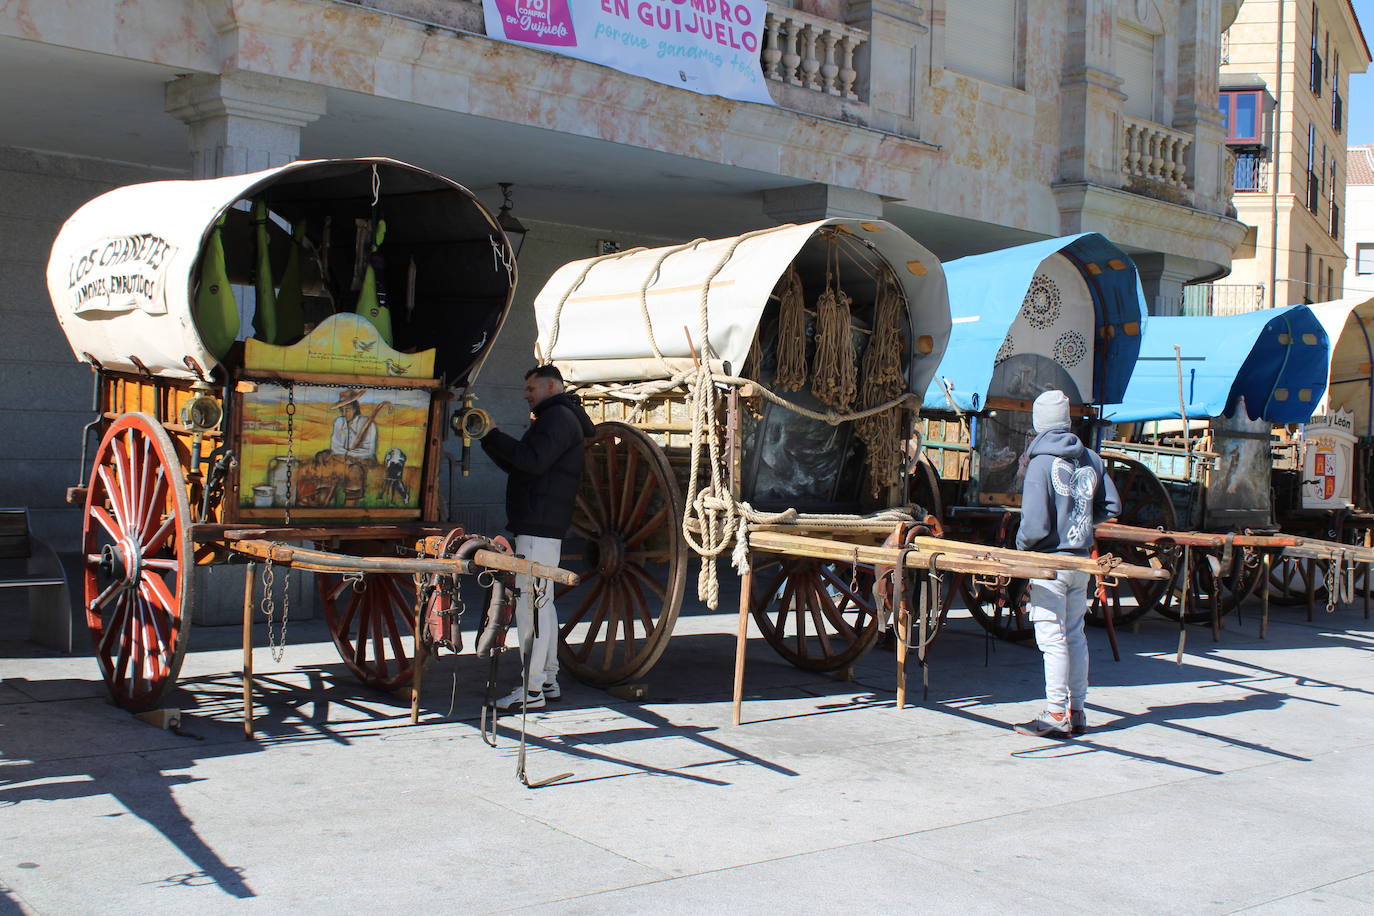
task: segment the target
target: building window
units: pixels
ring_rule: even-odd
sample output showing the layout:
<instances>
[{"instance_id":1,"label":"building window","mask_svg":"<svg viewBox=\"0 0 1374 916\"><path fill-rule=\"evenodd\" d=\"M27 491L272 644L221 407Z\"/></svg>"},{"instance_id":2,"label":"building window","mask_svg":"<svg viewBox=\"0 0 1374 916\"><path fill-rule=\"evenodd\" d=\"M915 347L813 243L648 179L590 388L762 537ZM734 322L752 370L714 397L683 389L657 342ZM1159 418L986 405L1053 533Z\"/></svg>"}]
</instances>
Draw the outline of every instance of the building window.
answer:
<instances>
[{"instance_id":1,"label":"building window","mask_svg":"<svg viewBox=\"0 0 1374 916\"><path fill-rule=\"evenodd\" d=\"M1335 279L1335 275L1334 268L1328 266L1327 273L1327 300L1333 300L1339 297L1339 293L1334 289Z\"/></svg>"},{"instance_id":2,"label":"building window","mask_svg":"<svg viewBox=\"0 0 1374 916\"><path fill-rule=\"evenodd\" d=\"M1309 128L1307 150L1307 194L1306 205L1313 214L1318 213L1321 175L1316 170L1316 140L1315 125L1309 122Z\"/></svg>"},{"instance_id":3,"label":"building window","mask_svg":"<svg viewBox=\"0 0 1374 916\"><path fill-rule=\"evenodd\" d=\"M1243 91L1225 90L1220 93L1219 109L1222 115L1227 144L1246 145L1263 145L1262 137L1263 119L1263 90L1249 90Z\"/></svg>"},{"instance_id":4,"label":"building window","mask_svg":"<svg viewBox=\"0 0 1374 916\"><path fill-rule=\"evenodd\" d=\"M1310 304L1314 301L1311 297L1312 289L1312 250L1310 246L1304 246L1304 277L1303 300L1304 304Z\"/></svg>"},{"instance_id":5,"label":"building window","mask_svg":"<svg viewBox=\"0 0 1374 916\"><path fill-rule=\"evenodd\" d=\"M1357 243L1356 248L1356 275L1374 275L1374 243Z\"/></svg>"},{"instance_id":6,"label":"building window","mask_svg":"<svg viewBox=\"0 0 1374 916\"><path fill-rule=\"evenodd\" d=\"M1317 265L1317 278L1316 301L1326 301L1324 282L1326 271L1323 258L1318 258Z\"/></svg>"},{"instance_id":7,"label":"building window","mask_svg":"<svg viewBox=\"0 0 1374 916\"><path fill-rule=\"evenodd\" d=\"M945 35L945 68L1003 85L1018 87L1019 30L1018 0L961 0L946 4Z\"/></svg>"},{"instance_id":8,"label":"building window","mask_svg":"<svg viewBox=\"0 0 1374 916\"><path fill-rule=\"evenodd\" d=\"M1318 36L1319 32L1319 17L1317 3L1312 4L1312 29L1310 51L1310 62L1309 87L1314 96L1321 97L1323 75L1322 60L1319 50Z\"/></svg>"},{"instance_id":9,"label":"building window","mask_svg":"<svg viewBox=\"0 0 1374 916\"><path fill-rule=\"evenodd\" d=\"M1128 96L1123 106L1124 113L1134 118L1150 121L1155 120L1155 106L1158 82L1156 71L1156 36L1130 24L1118 20L1114 48L1114 58L1117 75L1123 79L1122 91Z\"/></svg>"}]
</instances>

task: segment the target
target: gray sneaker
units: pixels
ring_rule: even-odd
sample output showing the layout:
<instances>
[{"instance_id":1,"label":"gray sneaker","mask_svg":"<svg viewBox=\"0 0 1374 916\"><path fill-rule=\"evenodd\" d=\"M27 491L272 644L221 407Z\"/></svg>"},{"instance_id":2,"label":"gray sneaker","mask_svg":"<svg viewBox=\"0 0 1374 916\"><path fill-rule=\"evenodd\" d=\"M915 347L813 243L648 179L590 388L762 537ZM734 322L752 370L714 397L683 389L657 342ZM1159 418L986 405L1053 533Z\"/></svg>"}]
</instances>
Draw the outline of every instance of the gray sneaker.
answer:
<instances>
[{"instance_id":1,"label":"gray sneaker","mask_svg":"<svg viewBox=\"0 0 1374 916\"><path fill-rule=\"evenodd\" d=\"M1067 716L1057 719L1053 718L1050 711L1046 710L1037 718L1028 722L1016 724L1012 728L1019 734L1041 738L1069 738L1071 734L1071 725Z\"/></svg>"},{"instance_id":2,"label":"gray sneaker","mask_svg":"<svg viewBox=\"0 0 1374 916\"><path fill-rule=\"evenodd\" d=\"M1070 714L1071 734L1076 736L1086 734L1088 727L1085 713L1083 709L1071 709Z\"/></svg>"},{"instance_id":3,"label":"gray sneaker","mask_svg":"<svg viewBox=\"0 0 1374 916\"><path fill-rule=\"evenodd\" d=\"M561 689L556 680L543 683L542 690L543 697L547 700L558 700L561 696Z\"/></svg>"}]
</instances>

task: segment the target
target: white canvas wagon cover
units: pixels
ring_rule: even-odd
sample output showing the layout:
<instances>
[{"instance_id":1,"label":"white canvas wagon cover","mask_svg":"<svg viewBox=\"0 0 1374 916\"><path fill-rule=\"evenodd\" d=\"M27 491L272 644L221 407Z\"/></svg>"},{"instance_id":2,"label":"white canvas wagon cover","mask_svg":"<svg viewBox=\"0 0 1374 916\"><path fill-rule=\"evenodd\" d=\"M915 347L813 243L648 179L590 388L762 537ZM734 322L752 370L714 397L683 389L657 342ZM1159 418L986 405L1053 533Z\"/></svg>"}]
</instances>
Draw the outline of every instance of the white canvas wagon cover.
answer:
<instances>
[{"instance_id":1,"label":"white canvas wagon cover","mask_svg":"<svg viewBox=\"0 0 1374 916\"><path fill-rule=\"evenodd\" d=\"M464 187L443 176L388 158L296 161L274 169L212 179L159 181L119 187L88 202L66 221L53 244L47 270L48 289L58 320L77 358L111 369L140 371L135 359L157 376L195 379L191 359L207 374L220 363L203 342L193 315L194 289L203 246L218 218L238 201L266 194L274 210L294 218L293 208L308 208L310 195L319 193L319 200L366 199L370 181L377 181L384 199L389 192L405 197L405 218L390 235L403 245L403 236L490 239L493 248L509 245L491 215ZM498 267L488 315L466 315L466 323L484 332L478 346L465 350L461 363L444 367L451 383L473 377L504 318L514 280L513 259L511 268ZM279 205L271 196L279 191L294 198Z\"/></svg>"},{"instance_id":2,"label":"white canvas wagon cover","mask_svg":"<svg viewBox=\"0 0 1374 916\"><path fill-rule=\"evenodd\" d=\"M897 227L884 221L833 218L799 225L790 224L733 237L648 250L641 249L568 263L555 272L534 300L541 354L572 382L625 382L663 379L692 365L693 348L717 370L728 366L737 374L744 364L771 293L782 276L810 239L828 226L846 234L888 263L908 302L912 360L907 377L912 392L922 395L940 361L950 333L950 314L943 270L936 256ZM703 299L707 313L708 340L699 339ZM651 339L664 358L655 356Z\"/></svg>"}]
</instances>

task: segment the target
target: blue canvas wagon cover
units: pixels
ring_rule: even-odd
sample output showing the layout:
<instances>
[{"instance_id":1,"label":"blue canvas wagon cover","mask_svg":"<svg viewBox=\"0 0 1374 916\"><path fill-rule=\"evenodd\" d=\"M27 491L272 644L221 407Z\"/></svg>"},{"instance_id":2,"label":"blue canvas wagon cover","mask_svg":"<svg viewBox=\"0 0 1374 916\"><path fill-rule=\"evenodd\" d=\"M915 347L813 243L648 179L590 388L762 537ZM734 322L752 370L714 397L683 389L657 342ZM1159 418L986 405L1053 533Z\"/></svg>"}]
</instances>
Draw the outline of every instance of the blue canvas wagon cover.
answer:
<instances>
[{"instance_id":1,"label":"blue canvas wagon cover","mask_svg":"<svg viewBox=\"0 0 1374 916\"><path fill-rule=\"evenodd\" d=\"M1304 304L1227 316L1153 317L1146 328L1137 364L1121 406L1109 414L1110 419L1121 422L1180 418L1179 366L1181 362L1187 414L1190 419L1233 415L1240 398L1244 396L1250 418L1277 423L1294 423L1307 421L1326 389L1329 358L1328 336L1317 316Z\"/></svg>"},{"instance_id":2,"label":"blue canvas wagon cover","mask_svg":"<svg viewBox=\"0 0 1374 916\"><path fill-rule=\"evenodd\" d=\"M960 410L979 411L986 402L996 366L1009 342L1009 332L1021 311L1044 263L1060 254L1078 270L1089 294L1094 314L1094 339L1086 344L1093 356L1091 401L1106 403L1120 402L1139 348L1147 311L1134 262L1119 248L1099 233L1086 233L1042 241L958 259L945 264L952 323L950 342L925 399L926 409L949 409L951 402Z\"/></svg>"}]
</instances>

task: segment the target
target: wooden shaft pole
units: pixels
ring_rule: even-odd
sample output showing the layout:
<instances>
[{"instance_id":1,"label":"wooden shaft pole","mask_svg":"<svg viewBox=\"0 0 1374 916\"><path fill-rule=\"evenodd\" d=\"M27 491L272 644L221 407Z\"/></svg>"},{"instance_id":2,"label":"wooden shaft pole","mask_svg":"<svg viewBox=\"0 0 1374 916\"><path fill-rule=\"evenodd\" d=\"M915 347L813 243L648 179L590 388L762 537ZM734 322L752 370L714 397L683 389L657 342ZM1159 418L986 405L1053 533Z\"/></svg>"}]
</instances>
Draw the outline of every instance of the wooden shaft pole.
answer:
<instances>
[{"instance_id":1,"label":"wooden shaft pole","mask_svg":"<svg viewBox=\"0 0 1374 916\"><path fill-rule=\"evenodd\" d=\"M255 589L255 564L249 563L246 569L243 608L242 633L243 664L242 681L243 725L245 739L249 740L253 739L253 703L252 698L253 676L253 653L252 622L253 601Z\"/></svg>"},{"instance_id":2,"label":"wooden shaft pole","mask_svg":"<svg viewBox=\"0 0 1374 916\"><path fill-rule=\"evenodd\" d=\"M412 621L414 645L414 656L410 694L410 721L412 725L418 724L419 717L421 686L424 668L428 659L428 649L423 638L423 609L422 604L424 589L417 587Z\"/></svg>"},{"instance_id":3,"label":"wooden shaft pole","mask_svg":"<svg viewBox=\"0 0 1374 916\"><path fill-rule=\"evenodd\" d=\"M738 619L733 694L732 725L741 725L744 676L745 672L747 635L751 596L753 571L751 565L746 568L740 582L739 615Z\"/></svg>"},{"instance_id":4,"label":"wooden shaft pole","mask_svg":"<svg viewBox=\"0 0 1374 916\"><path fill-rule=\"evenodd\" d=\"M1267 551L1262 555L1262 577L1260 638L1267 638L1269 612L1272 565L1273 554Z\"/></svg>"}]
</instances>

